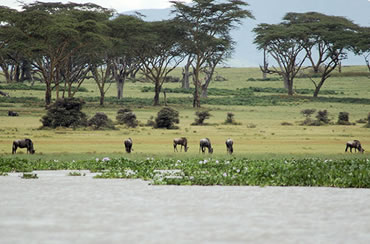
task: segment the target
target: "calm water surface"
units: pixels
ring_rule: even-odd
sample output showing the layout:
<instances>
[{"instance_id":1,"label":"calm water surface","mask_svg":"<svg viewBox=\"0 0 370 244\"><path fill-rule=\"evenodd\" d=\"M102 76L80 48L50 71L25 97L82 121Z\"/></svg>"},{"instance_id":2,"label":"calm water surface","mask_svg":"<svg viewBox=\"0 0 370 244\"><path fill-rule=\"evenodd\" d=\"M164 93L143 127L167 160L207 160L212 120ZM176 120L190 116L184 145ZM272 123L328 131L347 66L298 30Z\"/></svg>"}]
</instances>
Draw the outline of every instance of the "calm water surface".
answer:
<instances>
[{"instance_id":1,"label":"calm water surface","mask_svg":"<svg viewBox=\"0 0 370 244\"><path fill-rule=\"evenodd\" d=\"M40 179L22 179L16 173L0 177L0 244L23 243L46 243L50 244L59 243L197 243L370 243L370 189L313 188L305 187L256 187L153 186L146 182L139 180L105 179L93 179L89 172L84 176L68 176L68 171L36 171Z\"/></svg>"}]
</instances>

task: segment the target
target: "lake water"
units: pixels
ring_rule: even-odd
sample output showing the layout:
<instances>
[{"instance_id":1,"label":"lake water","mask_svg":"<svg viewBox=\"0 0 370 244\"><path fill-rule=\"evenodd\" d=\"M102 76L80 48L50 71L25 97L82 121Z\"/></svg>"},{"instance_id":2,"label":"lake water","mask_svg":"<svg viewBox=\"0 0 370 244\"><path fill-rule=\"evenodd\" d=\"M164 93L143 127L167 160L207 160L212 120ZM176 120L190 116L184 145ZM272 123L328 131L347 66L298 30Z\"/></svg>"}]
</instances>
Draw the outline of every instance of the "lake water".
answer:
<instances>
[{"instance_id":1,"label":"lake water","mask_svg":"<svg viewBox=\"0 0 370 244\"><path fill-rule=\"evenodd\" d=\"M337 243L370 243L370 189L313 188L307 187L268 187L174 186L154 186L145 181L137 180L107 179L93 179L91 174L87 172L86 176L68 176L68 171L36 171L40 179L21 179L19 174L15 173L0 177L0 244L41 243L84 243L88 244L97 243Z\"/></svg>"}]
</instances>

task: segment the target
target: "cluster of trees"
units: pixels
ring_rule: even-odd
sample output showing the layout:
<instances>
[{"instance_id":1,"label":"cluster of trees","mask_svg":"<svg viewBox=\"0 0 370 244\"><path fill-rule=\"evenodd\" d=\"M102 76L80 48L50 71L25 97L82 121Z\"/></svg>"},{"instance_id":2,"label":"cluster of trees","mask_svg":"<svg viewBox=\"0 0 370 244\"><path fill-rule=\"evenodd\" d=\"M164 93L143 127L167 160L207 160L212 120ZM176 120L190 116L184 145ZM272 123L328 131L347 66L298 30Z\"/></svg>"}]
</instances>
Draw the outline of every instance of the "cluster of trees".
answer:
<instances>
[{"instance_id":1,"label":"cluster of trees","mask_svg":"<svg viewBox=\"0 0 370 244\"><path fill-rule=\"evenodd\" d=\"M122 100L124 93L124 85L127 77L132 76L141 71L148 80L152 81L155 87L154 105L158 105L161 88L169 73L183 61L187 60L185 77L189 78L191 72L195 89L193 107L200 107L200 89L205 96L216 65L226 58L233 49L233 43L229 32L245 17L253 18L252 13L244 8L249 5L243 1L231 0L220 2L213 0L193 0L192 4L188 5L173 0L175 18L169 20L149 22L144 21L139 14L132 16L116 14L114 10L104 8L95 4L35 2L21 5L23 10L19 11L0 5L0 66L7 81L39 80L46 85L45 102L48 106L52 100L52 90L56 91L56 97L73 97L85 79L94 78L100 92L100 104L104 105L104 97L113 82L117 85L117 98ZM206 77L202 83L201 75Z\"/></svg>"},{"instance_id":2,"label":"cluster of trees","mask_svg":"<svg viewBox=\"0 0 370 244\"><path fill-rule=\"evenodd\" d=\"M277 73L283 78L285 87L288 91L288 95L293 95L293 81L305 62L307 60L314 73L311 79L315 87L314 97L317 97L321 88L334 70L346 56L346 52L350 51L359 55L363 55L370 71L369 59L370 49L370 27L360 27L344 17L330 16L314 12L309 12L305 13L287 13L280 24L260 24L253 30L256 35L254 42L260 50L264 50L264 63L261 67L262 72L267 73ZM279 67L269 67L266 56L271 56L276 62ZM318 81L313 77L319 77Z\"/></svg>"}]
</instances>

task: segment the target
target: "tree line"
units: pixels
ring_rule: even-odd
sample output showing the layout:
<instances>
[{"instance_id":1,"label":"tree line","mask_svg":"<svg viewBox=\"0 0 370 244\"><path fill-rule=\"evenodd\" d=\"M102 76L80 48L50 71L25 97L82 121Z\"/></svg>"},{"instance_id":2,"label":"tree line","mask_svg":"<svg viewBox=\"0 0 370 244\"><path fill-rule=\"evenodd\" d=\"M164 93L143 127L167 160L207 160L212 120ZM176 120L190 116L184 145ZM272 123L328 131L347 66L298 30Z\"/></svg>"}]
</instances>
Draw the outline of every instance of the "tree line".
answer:
<instances>
[{"instance_id":1,"label":"tree line","mask_svg":"<svg viewBox=\"0 0 370 244\"><path fill-rule=\"evenodd\" d=\"M36 2L29 4L23 4L20 11L0 5L0 67L7 82L21 82L25 80L40 81L45 84L45 104L50 105L52 98L52 90L56 92L57 97L73 97L86 79L92 79L96 82L100 95L100 105L104 104L105 94L112 84L116 84L118 100L124 98L124 87L127 77L134 77L139 71L154 84L154 105L159 105L159 95L169 75L180 63L184 63L182 84L182 88L189 88L190 76L194 85L193 100L193 107L200 107L200 96L206 97L208 87L212 79L216 66L231 55L234 43L229 32L247 18L254 18L251 11L247 10L248 4L240 0L229 0L220 2L215 0L193 0L190 5L172 0L174 18L161 21L144 21L140 14L130 15L117 14L115 10L106 8L90 3L62 3ZM361 27L342 17L328 16L318 13L288 13L280 24L260 24L254 29L256 46L275 59L279 67L270 67L266 61L261 68L264 73L277 73L282 76L289 95L293 95L293 80L305 61L309 60L314 71L322 76L319 80L311 79L315 86L315 96L341 60L345 58L348 50L364 56L370 70L368 59L369 55L369 27Z\"/></svg>"},{"instance_id":2,"label":"tree line","mask_svg":"<svg viewBox=\"0 0 370 244\"><path fill-rule=\"evenodd\" d=\"M131 15L116 14L115 10L104 8L98 5L89 3L49 3L37 2L29 4L23 4L21 12L4 6L0 6L0 62L0 66L7 82L30 80L39 80L46 85L45 94L45 104L50 105L52 97L52 90L56 91L57 97L73 97L85 79L91 78L95 80L100 92L100 104L104 105L104 97L111 84L115 83L117 87L117 98L122 99L124 95L124 85L127 77L133 76L140 71L148 80L152 81L155 87L154 105L159 105L159 96L162 86L168 75L175 68L187 57L187 65L184 86L189 87L189 78L191 73L195 87L193 107L200 107L200 89L205 94L216 65L228 56L232 49L233 44L229 31L245 17L253 17L249 10L242 9L248 4L242 1L231 0L220 3L213 0L194 0L190 6L180 2L173 2L175 18L167 20L148 22L143 20L141 14ZM201 73L208 74L203 85L200 77Z\"/></svg>"}]
</instances>

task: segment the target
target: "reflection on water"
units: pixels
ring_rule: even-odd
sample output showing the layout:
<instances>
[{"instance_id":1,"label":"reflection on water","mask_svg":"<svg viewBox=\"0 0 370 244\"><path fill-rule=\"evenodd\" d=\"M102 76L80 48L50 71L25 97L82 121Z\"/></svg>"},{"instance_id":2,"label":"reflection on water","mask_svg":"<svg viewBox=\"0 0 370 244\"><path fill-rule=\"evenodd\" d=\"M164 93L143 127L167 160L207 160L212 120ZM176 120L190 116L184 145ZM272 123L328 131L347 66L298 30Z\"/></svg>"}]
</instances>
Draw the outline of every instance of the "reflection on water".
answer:
<instances>
[{"instance_id":1,"label":"reflection on water","mask_svg":"<svg viewBox=\"0 0 370 244\"><path fill-rule=\"evenodd\" d=\"M308 243L369 243L370 237L370 189L353 189L294 187L277 187L163 186L153 186L146 182L139 180L105 179L93 179L91 174L84 170L87 176L68 176L68 171L36 171L40 179L22 179L15 173L0 177L0 243L149 243Z\"/></svg>"}]
</instances>

